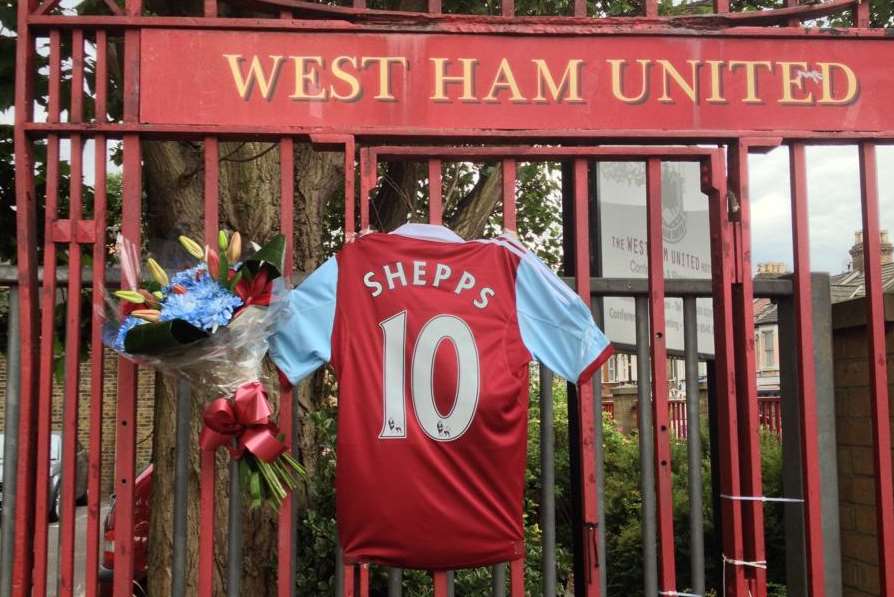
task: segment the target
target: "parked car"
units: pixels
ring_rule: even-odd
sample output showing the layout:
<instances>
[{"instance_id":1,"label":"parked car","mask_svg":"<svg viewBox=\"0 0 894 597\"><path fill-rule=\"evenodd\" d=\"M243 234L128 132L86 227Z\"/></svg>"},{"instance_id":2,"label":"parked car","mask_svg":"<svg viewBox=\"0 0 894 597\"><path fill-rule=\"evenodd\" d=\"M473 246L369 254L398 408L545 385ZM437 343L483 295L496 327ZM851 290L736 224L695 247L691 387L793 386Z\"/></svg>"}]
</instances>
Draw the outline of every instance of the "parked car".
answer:
<instances>
[{"instance_id":1,"label":"parked car","mask_svg":"<svg viewBox=\"0 0 894 597\"><path fill-rule=\"evenodd\" d=\"M145 597L147 593L147 554L149 526L151 486L153 467L151 464L139 474L134 483L135 500L134 511L134 532L133 593L134 597ZM111 597L115 564L115 523L116 497L113 493L110 499L110 507L106 515L103 526L103 543L99 574L101 597Z\"/></svg>"},{"instance_id":2,"label":"parked car","mask_svg":"<svg viewBox=\"0 0 894 597\"><path fill-rule=\"evenodd\" d=\"M52 432L50 438L49 507L49 521L54 522L59 521L61 514L62 455L62 434L58 432ZM76 502L80 504L86 502L87 488L88 455L82 446L78 441L76 449ZM3 456L4 435L0 432L0 508L2 508L3 499L2 488Z\"/></svg>"}]
</instances>

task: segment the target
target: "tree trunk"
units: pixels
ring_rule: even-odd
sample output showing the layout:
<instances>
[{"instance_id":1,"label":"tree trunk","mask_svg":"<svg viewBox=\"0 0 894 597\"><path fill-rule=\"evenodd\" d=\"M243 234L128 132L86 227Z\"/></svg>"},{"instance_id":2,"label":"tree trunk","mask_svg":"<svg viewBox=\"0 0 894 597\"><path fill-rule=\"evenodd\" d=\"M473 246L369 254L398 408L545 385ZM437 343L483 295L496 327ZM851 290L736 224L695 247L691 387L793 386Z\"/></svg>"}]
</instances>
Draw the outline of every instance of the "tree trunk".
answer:
<instances>
[{"instance_id":1,"label":"tree trunk","mask_svg":"<svg viewBox=\"0 0 894 597\"><path fill-rule=\"evenodd\" d=\"M183 142L145 142L143 146L147 197L149 247L153 255L170 270L191 263L175 240L181 234L203 239L203 157L201 145ZM221 228L240 231L246 240L262 243L272 237L279 225L279 151L269 143L248 142L220 144L219 210ZM152 595L169 595L171 584L176 407L173 382L161 379L157 382L154 439L153 503L149 541L149 569ZM341 154L316 153L307 145L296 145L295 260L299 269L309 271L318 265L323 255L323 220L329 200L339 191L342 179ZM245 510L243 516L244 542L241 594L256 597L275 594L277 522L275 514L266 509L250 512ZM189 475L187 480L189 492L187 563L187 595L195 595L199 526L199 453L197 441L204 405L215 396L194 387L191 394L192 412ZM221 450L217 457L214 595L221 595L225 591L229 488L227 454ZM299 424L301 457L311 475L317 460L312 426ZM296 391L303 415L314 410L320 399L320 379L316 379ZM278 411L279 397L272 390L269 397L274 410ZM305 504L306 491L297 496Z\"/></svg>"}]
</instances>

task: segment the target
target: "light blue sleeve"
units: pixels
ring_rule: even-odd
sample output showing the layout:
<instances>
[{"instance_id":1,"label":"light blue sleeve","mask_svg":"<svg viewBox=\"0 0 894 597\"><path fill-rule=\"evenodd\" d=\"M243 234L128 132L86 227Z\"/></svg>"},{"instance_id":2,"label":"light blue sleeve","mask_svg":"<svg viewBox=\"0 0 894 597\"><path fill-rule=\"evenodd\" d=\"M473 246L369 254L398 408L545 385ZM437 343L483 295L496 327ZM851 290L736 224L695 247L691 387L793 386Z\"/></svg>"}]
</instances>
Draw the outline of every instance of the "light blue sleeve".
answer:
<instances>
[{"instance_id":1,"label":"light blue sleeve","mask_svg":"<svg viewBox=\"0 0 894 597\"><path fill-rule=\"evenodd\" d=\"M285 315L278 324L270 342L270 354L274 362L293 385L329 361L331 357L332 335L335 315L338 274L337 259L333 256L312 273L296 288L288 294L289 305Z\"/></svg>"},{"instance_id":2,"label":"light blue sleeve","mask_svg":"<svg viewBox=\"0 0 894 597\"><path fill-rule=\"evenodd\" d=\"M572 382L587 381L612 353L612 346L593 320L590 310L576 294L531 252L525 252L519 265L516 280L516 299L517 317L523 342L534 358L559 375Z\"/></svg>"}]
</instances>

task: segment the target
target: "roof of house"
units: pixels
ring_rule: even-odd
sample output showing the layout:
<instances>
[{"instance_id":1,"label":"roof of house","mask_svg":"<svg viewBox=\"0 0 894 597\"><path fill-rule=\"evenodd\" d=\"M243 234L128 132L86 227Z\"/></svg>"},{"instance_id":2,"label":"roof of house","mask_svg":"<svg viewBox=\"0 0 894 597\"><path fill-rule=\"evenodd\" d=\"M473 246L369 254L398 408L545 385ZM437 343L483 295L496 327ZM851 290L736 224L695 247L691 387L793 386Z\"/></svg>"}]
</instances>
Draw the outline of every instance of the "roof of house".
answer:
<instances>
[{"instance_id":1,"label":"roof of house","mask_svg":"<svg viewBox=\"0 0 894 597\"><path fill-rule=\"evenodd\" d=\"M865 296L865 276L863 272L856 270L851 271L831 276L832 294L832 302L835 303ZM894 263L889 263L881 265L882 289L883 292L894 292Z\"/></svg>"}]
</instances>

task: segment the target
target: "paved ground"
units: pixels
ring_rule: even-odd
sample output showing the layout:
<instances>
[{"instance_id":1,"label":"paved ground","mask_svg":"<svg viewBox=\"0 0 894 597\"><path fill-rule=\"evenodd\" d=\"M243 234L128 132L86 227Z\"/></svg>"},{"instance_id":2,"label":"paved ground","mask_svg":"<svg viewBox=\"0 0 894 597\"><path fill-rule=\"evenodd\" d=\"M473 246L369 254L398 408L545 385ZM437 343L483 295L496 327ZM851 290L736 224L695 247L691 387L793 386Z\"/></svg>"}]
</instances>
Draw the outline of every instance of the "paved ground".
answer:
<instances>
[{"instance_id":1,"label":"paved ground","mask_svg":"<svg viewBox=\"0 0 894 597\"><path fill-rule=\"evenodd\" d=\"M75 568L75 589L74 594L79 597L85 595L86 545L87 511L86 506L78 506L76 517L75 554L74 562ZM59 531L59 523L50 523L48 531L48 597L55 597L57 593L58 577L58 560L60 536ZM109 506L102 506L99 524L101 525Z\"/></svg>"}]
</instances>

